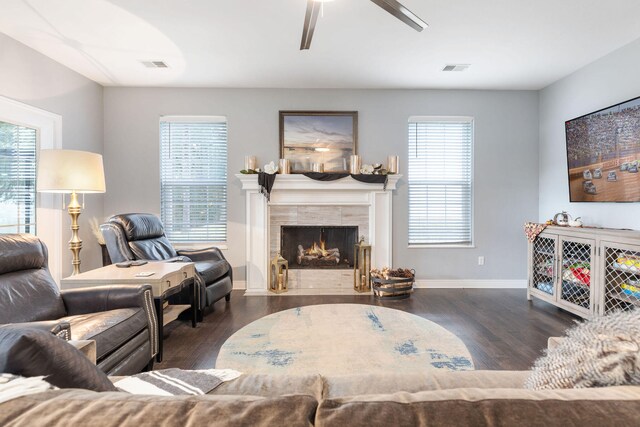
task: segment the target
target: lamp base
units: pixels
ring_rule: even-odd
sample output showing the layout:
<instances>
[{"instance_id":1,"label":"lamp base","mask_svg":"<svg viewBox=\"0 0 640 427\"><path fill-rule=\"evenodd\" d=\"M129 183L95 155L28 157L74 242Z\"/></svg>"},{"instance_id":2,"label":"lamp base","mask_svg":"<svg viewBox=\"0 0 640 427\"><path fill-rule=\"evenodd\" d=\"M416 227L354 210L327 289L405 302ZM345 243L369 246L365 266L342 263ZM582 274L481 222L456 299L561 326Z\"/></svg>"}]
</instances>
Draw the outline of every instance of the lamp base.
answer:
<instances>
[{"instance_id":1,"label":"lamp base","mask_svg":"<svg viewBox=\"0 0 640 427\"><path fill-rule=\"evenodd\" d=\"M70 201L67 208L71 219L71 228L72 234L69 243L69 248L73 255L72 263L73 269L72 275L76 275L80 273L80 257L79 255L82 248L82 241L80 238L78 233L79 229L78 219L82 211L82 207L78 200L77 194L72 191Z\"/></svg>"}]
</instances>

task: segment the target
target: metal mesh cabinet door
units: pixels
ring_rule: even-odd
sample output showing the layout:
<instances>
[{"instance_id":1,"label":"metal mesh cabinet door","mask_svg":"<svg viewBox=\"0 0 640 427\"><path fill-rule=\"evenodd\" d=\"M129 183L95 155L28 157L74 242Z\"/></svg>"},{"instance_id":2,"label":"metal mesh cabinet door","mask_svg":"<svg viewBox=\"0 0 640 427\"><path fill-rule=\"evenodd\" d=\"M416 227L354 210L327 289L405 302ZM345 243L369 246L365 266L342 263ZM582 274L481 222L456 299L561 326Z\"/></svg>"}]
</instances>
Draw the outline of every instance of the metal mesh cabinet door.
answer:
<instances>
[{"instance_id":1,"label":"metal mesh cabinet door","mask_svg":"<svg viewBox=\"0 0 640 427\"><path fill-rule=\"evenodd\" d=\"M594 305L593 303L595 295L593 291L591 270L595 256L595 240L572 238L561 238L560 243L561 252L560 287L560 292L558 296L558 301L560 305L576 314L588 317L592 314Z\"/></svg>"},{"instance_id":2,"label":"metal mesh cabinet door","mask_svg":"<svg viewBox=\"0 0 640 427\"><path fill-rule=\"evenodd\" d=\"M628 310L640 307L640 246L628 245L618 243L602 242L601 249L604 260L604 280L603 285L604 289L603 312L606 314L618 310Z\"/></svg>"},{"instance_id":3,"label":"metal mesh cabinet door","mask_svg":"<svg viewBox=\"0 0 640 427\"><path fill-rule=\"evenodd\" d=\"M532 244L531 272L530 293L544 299L555 299L556 273L556 248L557 236L547 236L540 234Z\"/></svg>"}]
</instances>

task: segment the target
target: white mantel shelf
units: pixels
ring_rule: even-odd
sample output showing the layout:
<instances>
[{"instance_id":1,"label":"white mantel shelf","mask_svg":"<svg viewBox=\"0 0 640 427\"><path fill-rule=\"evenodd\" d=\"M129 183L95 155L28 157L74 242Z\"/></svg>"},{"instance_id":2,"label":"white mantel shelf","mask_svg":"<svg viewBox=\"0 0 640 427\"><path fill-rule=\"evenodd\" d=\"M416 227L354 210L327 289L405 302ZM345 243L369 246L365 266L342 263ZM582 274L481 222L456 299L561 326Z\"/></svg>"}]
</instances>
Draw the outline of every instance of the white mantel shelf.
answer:
<instances>
[{"instance_id":1,"label":"white mantel shelf","mask_svg":"<svg viewBox=\"0 0 640 427\"><path fill-rule=\"evenodd\" d=\"M246 195L246 295L263 295L267 292L269 283L270 206L368 206L368 241L372 246L372 266L392 266L392 194L403 175L389 175L386 190L381 183L365 183L355 180L350 176L333 181L316 181L301 174L277 175L270 196L270 201L261 193L257 174L236 174Z\"/></svg>"},{"instance_id":2,"label":"white mantel shelf","mask_svg":"<svg viewBox=\"0 0 640 427\"><path fill-rule=\"evenodd\" d=\"M301 174L291 174L283 175L277 174L272 191L273 192L280 190L295 190L299 189L304 190L349 190L370 191L373 189L382 191L382 184L376 183L366 183L358 181L349 176L333 181L320 181L309 178ZM236 174L235 176L241 181L243 190L259 190L258 179L258 174ZM387 190L391 191L395 190L398 182L403 175L393 174L388 176Z\"/></svg>"}]
</instances>

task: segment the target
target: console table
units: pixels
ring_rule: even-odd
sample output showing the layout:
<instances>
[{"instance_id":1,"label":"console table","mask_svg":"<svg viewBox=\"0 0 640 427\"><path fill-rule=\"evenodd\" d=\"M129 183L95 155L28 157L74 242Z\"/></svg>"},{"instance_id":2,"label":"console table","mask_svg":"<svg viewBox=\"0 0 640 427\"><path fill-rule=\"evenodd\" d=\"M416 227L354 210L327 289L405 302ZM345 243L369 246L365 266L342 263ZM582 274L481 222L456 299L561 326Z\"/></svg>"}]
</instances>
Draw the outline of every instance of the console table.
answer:
<instances>
[{"instance_id":1,"label":"console table","mask_svg":"<svg viewBox=\"0 0 640 427\"><path fill-rule=\"evenodd\" d=\"M151 285L153 294L158 325L158 352L156 360L161 363L163 352L163 327L176 319L184 311L191 308L192 327L196 326L197 297L195 282L195 269L193 263L175 262L150 262L141 266L133 266L126 268L120 268L115 265L111 265L89 271L62 279L61 284L61 289L72 289L88 287L116 285ZM179 292L188 286L190 290L190 304L170 305L165 305L166 298ZM139 273L154 273L143 277Z\"/></svg>"}]
</instances>

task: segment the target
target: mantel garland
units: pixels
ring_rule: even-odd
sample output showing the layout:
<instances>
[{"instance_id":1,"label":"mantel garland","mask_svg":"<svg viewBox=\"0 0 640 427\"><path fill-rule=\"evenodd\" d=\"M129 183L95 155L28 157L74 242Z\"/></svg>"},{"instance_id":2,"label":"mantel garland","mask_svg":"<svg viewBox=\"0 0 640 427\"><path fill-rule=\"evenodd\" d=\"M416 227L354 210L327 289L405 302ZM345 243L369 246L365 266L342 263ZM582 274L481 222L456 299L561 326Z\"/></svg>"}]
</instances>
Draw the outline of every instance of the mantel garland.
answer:
<instances>
[{"instance_id":1,"label":"mantel garland","mask_svg":"<svg viewBox=\"0 0 640 427\"><path fill-rule=\"evenodd\" d=\"M350 176L357 181L367 183L376 183L383 184L383 190L386 190L388 182L388 175L374 174L360 174L338 173L329 173L308 172L302 174L311 179L319 181L333 181ZM260 191L270 202L270 196L277 174L270 174L263 172L258 172L258 183L260 187Z\"/></svg>"},{"instance_id":2,"label":"mantel garland","mask_svg":"<svg viewBox=\"0 0 640 427\"><path fill-rule=\"evenodd\" d=\"M270 201L270 194L276 178L276 174L268 174L264 172L258 172L258 183L260 187L260 192L266 197L267 201Z\"/></svg>"},{"instance_id":3,"label":"mantel garland","mask_svg":"<svg viewBox=\"0 0 640 427\"><path fill-rule=\"evenodd\" d=\"M322 181L332 181L344 178L350 176L354 179L360 182L369 183L383 183L383 188L385 191L387 186L388 180L388 176L379 174L360 174L338 173L327 173L310 172L302 174L311 179Z\"/></svg>"}]
</instances>

